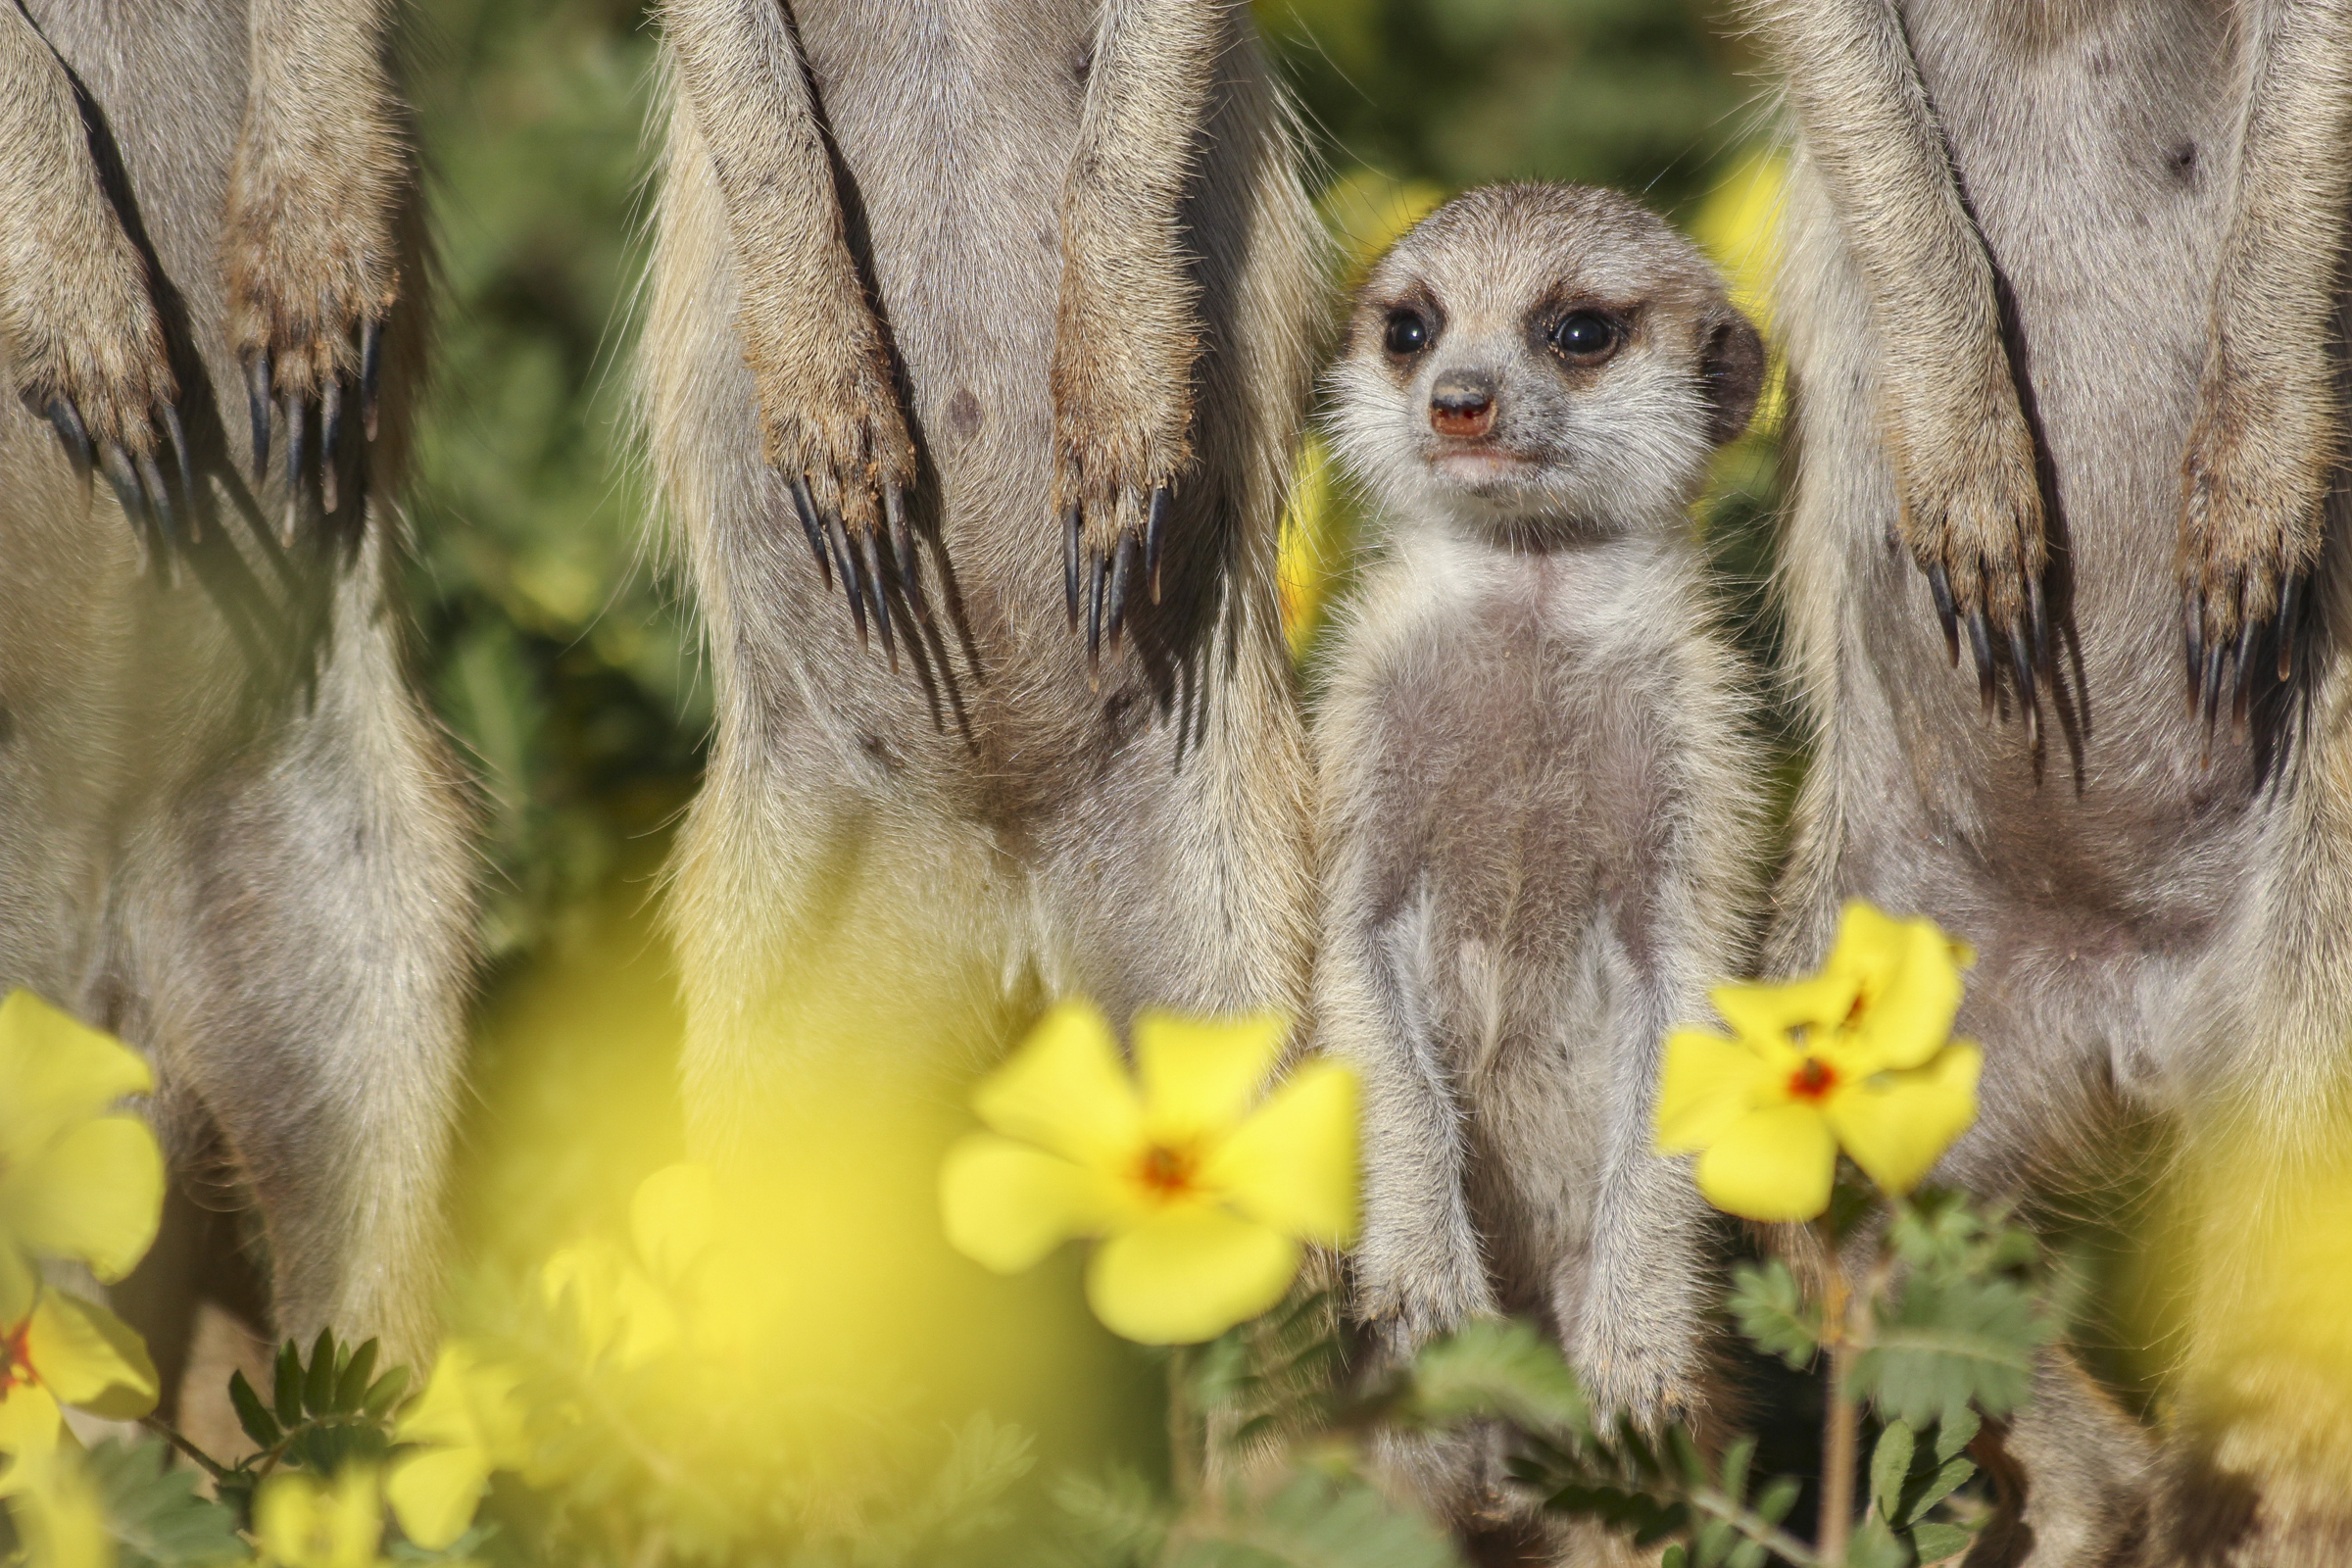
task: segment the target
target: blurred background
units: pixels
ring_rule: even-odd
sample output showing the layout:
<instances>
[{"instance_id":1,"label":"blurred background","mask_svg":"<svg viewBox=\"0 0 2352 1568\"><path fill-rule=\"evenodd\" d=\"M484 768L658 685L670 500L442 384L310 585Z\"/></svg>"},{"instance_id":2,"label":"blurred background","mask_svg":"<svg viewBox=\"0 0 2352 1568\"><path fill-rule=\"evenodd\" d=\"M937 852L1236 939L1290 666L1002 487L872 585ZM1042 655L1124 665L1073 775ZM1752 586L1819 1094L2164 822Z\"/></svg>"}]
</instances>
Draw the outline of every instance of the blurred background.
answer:
<instances>
[{"instance_id":1,"label":"blurred background","mask_svg":"<svg viewBox=\"0 0 2352 1568\"><path fill-rule=\"evenodd\" d=\"M439 259L439 353L409 507L416 545L410 588L422 676L443 720L478 776L487 859L489 953L462 1191L464 1235L478 1269L524 1271L558 1243L622 1212L636 1181L681 1149L671 1074L679 1029L671 962L658 923L659 879L670 833L694 789L710 729L710 688L689 618L647 526L651 501L625 420L633 302L642 268L654 31L635 0L416 0L412 94L418 110ZM1611 184L1635 191L1708 243L1761 318L1778 165L1761 133L1750 61L1717 6L1696 0L1257 0L1257 21L1312 129L1320 206L1351 270L1446 195L1484 180L1531 176ZM1719 564L1727 617L1761 658L1773 638L1762 593L1776 451L1774 406L1726 458L1697 519ZM1323 606L1345 583L1356 510L1310 442L1286 534L1284 591L1309 689ZM1046 1327L1064 1377L1084 1379L1109 1406L1148 1401L1159 1372L1091 1327L1065 1269L993 1298ZM906 1154L954 1132L961 1107L944 1107L886 1164L912 1177L898 1197L924 1238L906 1267L941 1289L982 1290L930 1239L930 1162ZM1156 1423L1108 1417L1062 1440L1150 1446ZM1013 1404L1036 1364L1014 1355L967 1395Z\"/></svg>"}]
</instances>

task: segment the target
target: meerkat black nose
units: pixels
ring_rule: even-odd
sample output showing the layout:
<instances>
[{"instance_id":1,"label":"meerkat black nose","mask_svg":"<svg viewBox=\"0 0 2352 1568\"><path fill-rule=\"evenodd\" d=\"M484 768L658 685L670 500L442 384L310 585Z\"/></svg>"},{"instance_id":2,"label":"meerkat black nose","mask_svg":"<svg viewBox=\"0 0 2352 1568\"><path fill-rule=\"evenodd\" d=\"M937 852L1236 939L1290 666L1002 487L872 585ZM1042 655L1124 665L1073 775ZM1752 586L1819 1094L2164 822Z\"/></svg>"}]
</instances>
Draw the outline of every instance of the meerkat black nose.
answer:
<instances>
[{"instance_id":1,"label":"meerkat black nose","mask_svg":"<svg viewBox=\"0 0 2352 1568\"><path fill-rule=\"evenodd\" d=\"M1457 370L1442 373L1433 384L1430 405L1430 425L1441 435L1475 438L1486 435L1494 423L1495 381L1490 372Z\"/></svg>"}]
</instances>

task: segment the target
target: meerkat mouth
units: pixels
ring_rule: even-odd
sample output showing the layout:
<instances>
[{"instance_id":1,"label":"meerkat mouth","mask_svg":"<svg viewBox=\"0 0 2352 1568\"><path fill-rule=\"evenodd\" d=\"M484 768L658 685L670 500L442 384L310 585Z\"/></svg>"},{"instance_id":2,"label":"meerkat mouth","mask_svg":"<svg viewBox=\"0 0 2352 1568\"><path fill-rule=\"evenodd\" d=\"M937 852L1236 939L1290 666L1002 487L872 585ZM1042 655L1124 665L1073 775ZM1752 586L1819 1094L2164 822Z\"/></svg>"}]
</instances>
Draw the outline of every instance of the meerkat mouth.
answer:
<instances>
[{"instance_id":1,"label":"meerkat mouth","mask_svg":"<svg viewBox=\"0 0 2352 1568\"><path fill-rule=\"evenodd\" d=\"M1444 451L1430 457L1429 466L1437 473L1469 486L1482 487L1518 479L1535 466L1528 459L1495 446L1482 445Z\"/></svg>"}]
</instances>

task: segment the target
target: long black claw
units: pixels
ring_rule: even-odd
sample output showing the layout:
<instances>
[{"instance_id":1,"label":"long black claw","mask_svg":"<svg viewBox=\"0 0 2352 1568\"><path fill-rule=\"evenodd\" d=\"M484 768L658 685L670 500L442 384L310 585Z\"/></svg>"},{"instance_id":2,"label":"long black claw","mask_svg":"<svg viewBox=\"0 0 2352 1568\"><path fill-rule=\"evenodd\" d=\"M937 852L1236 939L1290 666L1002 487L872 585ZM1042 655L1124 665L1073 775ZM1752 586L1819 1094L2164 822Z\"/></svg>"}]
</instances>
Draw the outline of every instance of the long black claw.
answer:
<instances>
[{"instance_id":1,"label":"long black claw","mask_svg":"<svg viewBox=\"0 0 2352 1568\"><path fill-rule=\"evenodd\" d=\"M280 410L285 426L284 461L286 491L285 510L280 533L281 543L290 549L294 544L301 518L302 481L305 454L305 429L307 409L302 401L291 392L284 396Z\"/></svg>"},{"instance_id":2,"label":"long black claw","mask_svg":"<svg viewBox=\"0 0 2352 1568\"><path fill-rule=\"evenodd\" d=\"M136 460L139 475L153 514L159 525L163 539L167 545L176 535L175 518L161 469L152 452L142 452Z\"/></svg>"},{"instance_id":3,"label":"long black claw","mask_svg":"<svg viewBox=\"0 0 2352 1568\"><path fill-rule=\"evenodd\" d=\"M1112 554L1107 592L1106 636L1109 647L1115 653L1120 646L1130 582L1138 547L1133 533L1122 532Z\"/></svg>"},{"instance_id":4,"label":"long black claw","mask_svg":"<svg viewBox=\"0 0 2352 1568\"><path fill-rule=\"evenodd\" d=\"M898 560L902 587L909 611L919 618L928 618L928 610L921 586L920 565L902 489L896 485L886 486L883 495L884 510L890 532L892 549Z\"/></svg>"},{"instance_id":5,"label":"long black claw","mask_svg":"<svg viewBox=\"0 0 2352 1568\"><path fill-rule=\"evenodd\" d=\"M2284 682L2291 677L2293 651L2298 629L2297 624L2299 606L2303 585L2301 575L2289 573L2282 583L2278 620L2278 641L2277 671L2279 681Z\"/></svg>"},{"instance_id":6,"label":"long black claw","mask_svg":"<svg viewBox=\"0 0 2352 1568\"><path fill-rule=\"evenodd\" d=\"M1995 693L1995 676L1988 629L1983 609L1971 608L1968 617L1968 628L1979 680L1982 707L1987 714L1992 710Z\"/></svg>"},{"instance_id":7,"label":"long black claw","mask_svg":"<svg viewBox=\"0 0 2352 1568\"><path fill-rule=\"evenodd\" d=\"M380 320L370 318L363 321L361 383L362 420L365 439L371 444L378 437L378 391L380 382L382 326Z\"/></svg>"},{"instance_id":8,"label":"long black claw","mask_svg":"<svg viewBox=\"0 0 2352 1568\"><path fill-rule=\"evenodd\" d=\"M109 441L99 447L100 466L134 532L140 535L144 546L144 531L148 521L136 473L127 456L117 443Z\"/></svg>"},{"instance_id":9,"label":"long black claw","mask_svg":"<svg viewBox=\"0 0 2352 1568\"><path fill-rule=\"evenodd\" d=\"M822 526L805 477L796 477L790 482L789 489L794 508L820 571L826 589L830 591L833 581L832 564Z\"/></svg>"},{"instance_id":10,"label":"long black claw","mask_svg":"<svg viewBox=\"0 0 2352 1568\"><path fill-rule=\"evenodd\" d=\"M2030 633L2026 622L2011 624L2008 631L2009 653L2021 710L2026 722L2030 739L2037 733L2038 720L2034 659L2029 646Z\"/></svg>"},{"instance_id":11,"label":"long black claw","mask_svg":"<svg viewBox=\"0 0 2352 1568\"><path fill-rule=\"evenodd\" d=\"M340 375L329 377L322 390L320 412L319 482L322 512L330 514L339 510L337 461L342 413L342 389Z\"/></svg>"},{"instance_id":12,"label":"long black claw","mask_svg":"<svg viewBox=\"0 0 2352 1568\"><path fill-rule=\"evenodd\" d=\"M2201 705L2204 667L2203 618L2201 597L2194 589L2184 595L2183 613L2184 653L2187 682L2187 716L2194 719Z\"/></svg>"},{"instance_id":13,"label":"long black claw","mask_svg":"<svg viewBox=\"0 0 2352 1568\"><path fill-rule=\"evenodd\" d=\"M863 533L860 540L867 592L870 598L875 624L892 671L896 673L898 665L886 591L886 581L880 557L879 533L869 529Z\"/></svg>"},{"instance_id":14,"label":"long black claw","mask_svg":"<svg viewBox=\"0 0 2352 1568\"><path fill-rule=\"evenodd\" d=\"M1106 562L1102 554L1093 556L1089 609L1087 620L1087 650L1090 668L1099 667L1101 636L1103 616Z\"/></svg>"},{"instance_id":15,"label":"long black claw","mask_svg":"<svg viewBox=\"0 0 2352 1568\"><path fill-rule=\"evenodd\" d=\"M252 436L252 464L256 484L267 478L270 442L272 386L270 351L266 347L256 351L246 362L247 386Z\"/></svg>"},{"instance_id":16,"label":"long black claw","mask_svg":"<svg viewBox=\"0 0 2352 1568\"><path fill-rule=\"evenodd\" d=\"M1065 583L1065 598L1069 627L1073 633L1077 630L1080 619L1081 545L1083 516L1080 505L1073 503L1066 509L1063 519Z\"/></svg>"},{"instance_id":17,"label":"long black claw","mask_svg":"<svg viewBox=\"0 0 2352 1568\"><path fill-rule=\"evenodd\" d=\"M2035 669L2049 669L2053 652L2046 598L2039 576L2029 575L2027 582L2031 627L2033 665Z\"/></svg>"},{"instance_id":18,"label":"long black claw","mask_svg":"<svg viewBox=\"0 0 2352 1568\"><path fill-rule=\"evenodd\" d=\"M196 486L191 455L183 423L174 406L167 403L163 408L163 418L167 432L173 446L183 496L189 498L192 507ZM191 515L192 533L194 519Z\"/></svg>"},{"instance_id":19,"label":"long black claw","mask_svg":"<svg viewBox=\"0 0 2352 1568\"><path fill-rule=\"evenodd\" d=\"M1145 540L1145 564L1151 600L1155 605L1159 603L1161 595L1160 567L1165 524L1172 502L1170 487L1160 486L1154 489L1151 499Z\"/></svg>"},{"instance_id":20,"label":"long black claw","mask_svg":"<svg viewBox=\"0 0 2352 1568\"><path fill-rule=\"evenodd\" d=\"M59 397L49 403L46 413L78 474L86 480L92 469L93 456L89 436L71 398Z\"/></svg>"},{"instance_id":21,"label":"long black claw","mask_svg":"<svg viewBox=\"0 0 2352 1568\"><path fill-rule=\"evenodd\" d=\"M841 575L841 582L850 606L861 649L869 647L870 641L863 587L859 580L857 557L849 545L839 514L828 512L825 515L826 530Z\"/></svg>"},{"instance_id":22,"label":"long black claw","mask_svg":"<svg viewBox=\"0 0 2352 1568\"><path fill-rule=\"evenodd\" d=\"M2202 677L2202 711L2209 741L2217 716L2221 688L2223 663L2227 650L2224 644L2218 641L2207 647L2205 664Z\"/></svg>"},{"instance_id":23,"label":"long black claw","mask_svg":"<svg viewBox=\"0 0 2352 1568\"><path fill-rule=\"evenodd\" d=\"M1959 632L1955 606L1950 590L1947 571L1940 562L1930 564L1927 569L1927 579L1947 646L1947 662L1956 668L1959 656Z\"/></svg>"},{"instance_id":24,"label":"long black claw","mask_svg":"<svg viewBox=\"0 0 2352 1568\"><path fill-rule=\"evenodd\" d=\"M2244 619L2235 653L2235 664L2230 707L2232 738L2242 741L2246 736L2252 675L2257 663L2258 635L2262 630L2261 624L2250 614Z\"/></svg>"}]
</instances>

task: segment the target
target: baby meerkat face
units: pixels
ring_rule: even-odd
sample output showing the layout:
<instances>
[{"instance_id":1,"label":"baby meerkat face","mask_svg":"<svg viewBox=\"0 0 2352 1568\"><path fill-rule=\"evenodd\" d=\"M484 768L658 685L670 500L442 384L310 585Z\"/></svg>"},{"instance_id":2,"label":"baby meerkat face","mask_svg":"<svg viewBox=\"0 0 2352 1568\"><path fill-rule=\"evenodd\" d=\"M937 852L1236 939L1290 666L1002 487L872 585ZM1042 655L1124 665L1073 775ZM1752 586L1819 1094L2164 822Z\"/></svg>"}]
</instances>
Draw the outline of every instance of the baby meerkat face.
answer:
<instances>
[{"instance_id":1,"label":"baby meerkat face","mask_svg":"<svg viewBox=\"0 0 2352 1568\"><path fill-rule=\"evenodd\" d=\"M1711 450L1743 430L1763 376L1762 343L1696 248L1649 212L1612 191L1525 183L1477 189L1431 214L1376 267L1356 300L1345 353L1331 375L1331 426L1345 461L1400 515L1437 515L1483 533L1530 544L1673 521L1693 496Z\"/></svg>"}]
</instances>

